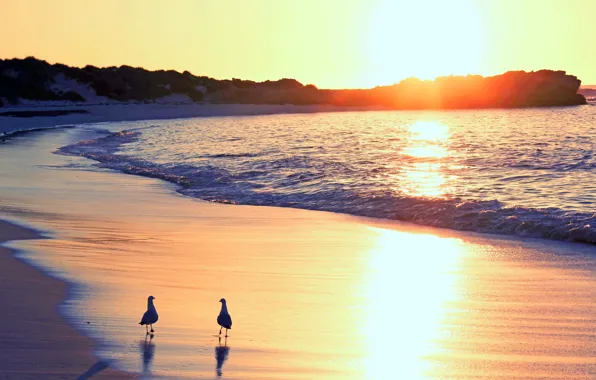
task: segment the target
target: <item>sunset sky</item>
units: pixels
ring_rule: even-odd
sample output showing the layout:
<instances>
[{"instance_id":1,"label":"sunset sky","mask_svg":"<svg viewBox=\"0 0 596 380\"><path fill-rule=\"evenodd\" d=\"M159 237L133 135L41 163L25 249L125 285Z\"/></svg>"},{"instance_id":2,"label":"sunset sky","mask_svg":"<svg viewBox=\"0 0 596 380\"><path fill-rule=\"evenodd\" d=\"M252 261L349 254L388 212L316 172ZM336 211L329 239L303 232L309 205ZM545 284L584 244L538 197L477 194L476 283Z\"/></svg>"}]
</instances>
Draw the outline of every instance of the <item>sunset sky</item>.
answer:
<instances>
[{"instance_id":1,"label":"sunset sky","mask_svg":"<svg viewBox=\"0 0 596 380\"><path fill-rule=\"evenodd\" d=\"M153 69L188 70L197 75L206 75L220 79L235 77L260 81L288 77L323 88L351 88L390 84L411 76L427 79L440 75L472 73L486 75L498 74L508 70L561 69L579 77L586 84L596 84L596 49L593 43L593 18L596 13L596 0L275 0L181 0L171 1L149 0L136 1L108 0L31 0L3 1L0 10L0 58L9 58L30 56L77 66L89 64L104 66L125 64Z\"/></svg>"}]
</instances>

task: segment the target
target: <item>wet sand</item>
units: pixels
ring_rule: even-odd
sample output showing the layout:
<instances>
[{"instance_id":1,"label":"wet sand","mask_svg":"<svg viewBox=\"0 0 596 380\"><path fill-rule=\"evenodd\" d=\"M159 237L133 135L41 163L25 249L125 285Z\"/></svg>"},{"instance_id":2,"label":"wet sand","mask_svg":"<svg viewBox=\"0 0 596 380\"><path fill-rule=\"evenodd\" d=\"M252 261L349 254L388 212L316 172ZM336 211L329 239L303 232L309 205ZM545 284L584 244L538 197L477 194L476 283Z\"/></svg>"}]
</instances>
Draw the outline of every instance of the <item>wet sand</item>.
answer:
<instances>
[{"instance_id":1,"label":"wet sand","mask_svg":"<svg viewBox=\"0 0 596 380\"><path fill-rule=\"evenodd\" d=\"M56 233L53 239L22 241L15 245L26 250L23 257L78 285L63 309L74 326L85 331L98 342L98 355L123 369L151 377L181 378L278 379L588 379L596 376L596 306L591 302L596 295L596 250L592 246L461 233L399 223L302 210L213 204L182 197L161 181L92 168L92 162L82 158L51 155L51 151L74 140L86 138L90 131L71 129L36 133L14 139L0 150L0 213ZM143 327L137 325L150 294L156 297L155 304L160 316L153 339L146 339ZM227 341L218 341L216 320L221 296L226 298L234 324Z\"/></svg>"},{"instance_id":2,"label":"wet sand","mask_svg":"<svg viewBox=\"0 0 596 380\"><path fill-rule=\"evenodd\" d=\"M66 299L68 292L67 284L51 277L13 257L13 253L9 248L0 247L0 304L3 305L0 327L0 379L74 379L87 374L95 373L97 379L130 379L134 376L107 368L99 371L106 366L92 355L93 342L76 331L58 314L58 306ZM0 220L0 245L12 240L41 239L41 235L31 230L12 224Z\"/></svg>"}]
</instances>

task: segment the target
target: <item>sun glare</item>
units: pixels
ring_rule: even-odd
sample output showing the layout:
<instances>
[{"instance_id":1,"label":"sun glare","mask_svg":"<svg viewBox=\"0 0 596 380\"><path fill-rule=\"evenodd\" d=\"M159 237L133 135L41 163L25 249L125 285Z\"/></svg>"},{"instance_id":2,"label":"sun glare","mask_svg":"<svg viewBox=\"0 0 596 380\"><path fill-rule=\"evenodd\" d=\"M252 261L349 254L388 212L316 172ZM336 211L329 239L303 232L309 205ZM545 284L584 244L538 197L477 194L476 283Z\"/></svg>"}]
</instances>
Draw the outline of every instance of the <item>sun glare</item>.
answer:
<instances>
[{"instance_id":1,"label":"sun glare","mask_svg":"<svg viewBox=\"0 0 596 380\"><path fill-rule=\"evenodd\" d=\"M403 177L405 179L404 184L403 191L413 196L436 197L443 196L446 192L445 186L447 182L447 178L441 173L441 164L415 164L410 170L406 171Z\"/></svg>"},{"instance_id":2,"label":"sun glare","mask_svg":"<svg viewBox=\"0 0 596 380\"><path fill-rule=\"evenodd\" d=\"M404 169L398 178L402 191L411 196L432 197L442 197L448 192L448 177L444 172L446 164L442 161L450 155L449 148L450 131L448 126L435 122L418 121L407 128L408 143L402 152L403 156L408 158L409 163L404 165Z\"/></svg>"},{"instance_id":3,"label":"sun glare","mask_svg":"<svg viewBox=\"0 0 596 380\"><path fill-rule=\"evenodd\" d=\"M370 227L378 234L376 248L370 252L369 264L370 276L366 286L367 308L370 312L361 329L367 348L367 356L364 362L367 378L374 379L390 378L409 379L420 379L431 367L423 358L435 354L442 349L436 343L441 337L443 320L446 315L446 303L456 301L459 296L455 284L458 263L463 253L463 245L460 240L441 238L428 235L407 233Z\"/></svg>"},{"instance_id":4,"label":"sun glare","mask_svg":"<svg viewBox=\"0 0 596 380\"><path fill-rule=\"evenodd\" d=\"M412 140L422 140L435 141L444 140L449 137L449 128L445 125L435 122L420 121L413 124L408 127L408 131L410 132Z\"/></svg>"},{"instance_id":5,"label":"sun glare","mask_svg":"<svg viewBox=\"0 0 596 380\"><path fill-rule=\"evenodd\" d=\"M434 158L439 159L447 156L448 154L446 143L449 137L449 130L447 126L434 122L417 122L408 127L409 134L408 139L411 143L404 150L404 154L416 158Z\"/></svg>"},{"instance_id":6,"label":"sun glare","mask_svg":"<svg viewBox=\"0 0 596 380\"><path fill-rule=\"evenodd\" d=\"M369 75L368 81L373 85L391 84L411 75L420 79L432 79L442 75L478 73L481 69L483 53L483 25L476 6L467 0L445 1L436 1L424 0L415 2L403 0L381 0L372 15L367 37L364 42L368 66L366 71Z\"/></svg>"}]
</instances>

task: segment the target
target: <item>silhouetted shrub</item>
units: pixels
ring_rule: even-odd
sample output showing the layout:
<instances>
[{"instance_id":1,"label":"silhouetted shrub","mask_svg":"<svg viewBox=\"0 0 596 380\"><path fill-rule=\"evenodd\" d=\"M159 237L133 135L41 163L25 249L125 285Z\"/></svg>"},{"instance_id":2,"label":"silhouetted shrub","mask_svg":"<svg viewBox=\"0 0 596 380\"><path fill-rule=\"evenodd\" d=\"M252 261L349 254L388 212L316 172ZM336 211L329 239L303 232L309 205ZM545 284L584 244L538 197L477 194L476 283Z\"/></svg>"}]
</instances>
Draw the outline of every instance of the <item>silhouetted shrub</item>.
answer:
<instances>
[{"instance_id":1,"label":"silhouetted shrub","mask_svg":"<svg viewBox=\"0 0 596 380\"><path fill-rule=\"evenodd\" d=\"M23 59L0 60L0 97L5 98L7 103L14 104L21 98L35 100L65 100L78 102L85 100L81 95L71 91L57 92L50 90L57 74L61 74L82 84L87 84L100 96L122 101L150 101L173 94L186 94L194 101L205 100L204 90L209 101L226 103L307 104L331 104L345 106L381 106L394 109L517 107L585 104L585 97L576 93L581 83L577 78L562 71L541 70L534 72L514 71L491 77L472 76L452 76L440 77L433 81L423 81L416 78L409 78L391 86L382 86L366 90L321 90L313 85L303 85L295 79L284 78L276 81L257 82L235 78L231 80L218 80L204 76L195 76L186 70L182 73L172 70L150 71L125 65L118 67L99 68L91 65L80 68L70 67L60 63L52 65L45 61L29 57Z\"/></svg>"},{"instance_id":2,"label":"silhouetted shrub","mask_svg":"<svg viewBox=\"0 0 596 380\"><path fill-rule=\"evenodd\" d=\"M86 100L84 97L77 93L72 91L69 91L62 94L62 99L65 100L76 102L82 102Z\"/></svg>"}]
</instances>

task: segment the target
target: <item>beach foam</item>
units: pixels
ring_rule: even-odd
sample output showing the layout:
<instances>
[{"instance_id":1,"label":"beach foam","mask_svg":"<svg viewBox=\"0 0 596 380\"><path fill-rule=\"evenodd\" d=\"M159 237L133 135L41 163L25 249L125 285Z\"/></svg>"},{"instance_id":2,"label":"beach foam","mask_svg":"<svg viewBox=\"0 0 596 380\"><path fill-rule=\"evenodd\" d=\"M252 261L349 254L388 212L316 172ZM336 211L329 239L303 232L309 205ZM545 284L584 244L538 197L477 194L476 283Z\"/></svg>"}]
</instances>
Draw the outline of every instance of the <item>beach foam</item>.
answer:
<instances>
[{"instance_id":1,"label":"beach foam","mask_svg":"<svg viewBox=\"0 0 596 380\"><path fill-rule=\"evenodd\" d=\"M442 198L411 196L383 190L359 191L353 186L338 186L324 176L339 171L349 170L344 163L317 162L302 156L281 158L277 161L269 161L266 168L251 164L244 171L234 172L210 163L212 158L253 161L257 154L249 152L205 155L206 162L202 164L177 164L152 162L120 151L122 146L136 142L145 130L124 130L99 139L95 139L60 148L58 153L83 156L100 162L101 166L130 174L162 179L179 185L178 191L182 194L213 202L239 204L289 207L336 212L362 216L401 220L429 226L460 230L579 242L596 244L596 215L592 212L570 211L555 207L543 208L509 205L496 200L467 199L458 197ZM271 176L280 171L288 174L286 178L273 176L274 185L267 187L258 179ZM314 164L331 166L315 172L300 170ZM317 185L309 186L312 181L319 181ZM582 162L574 162L575 169ZM588 169L594 164L587 162ZM551 170L560 170L555 165Z\"/></svg>"}]
</instances>

